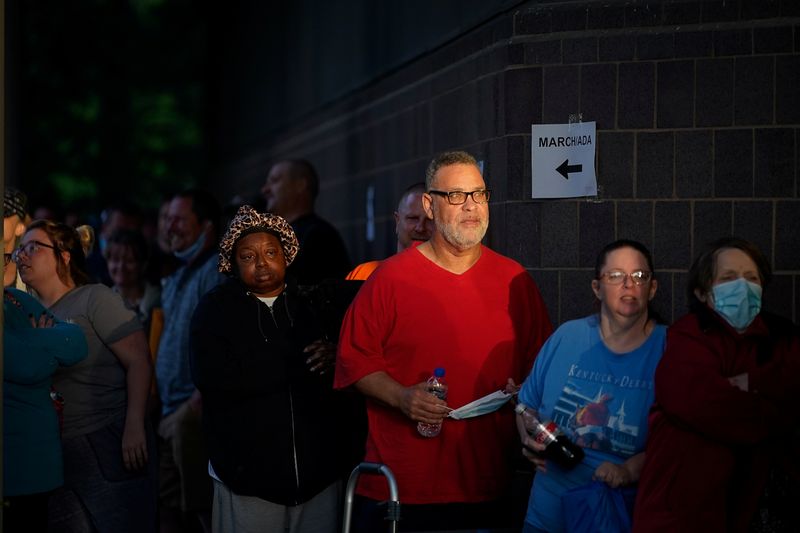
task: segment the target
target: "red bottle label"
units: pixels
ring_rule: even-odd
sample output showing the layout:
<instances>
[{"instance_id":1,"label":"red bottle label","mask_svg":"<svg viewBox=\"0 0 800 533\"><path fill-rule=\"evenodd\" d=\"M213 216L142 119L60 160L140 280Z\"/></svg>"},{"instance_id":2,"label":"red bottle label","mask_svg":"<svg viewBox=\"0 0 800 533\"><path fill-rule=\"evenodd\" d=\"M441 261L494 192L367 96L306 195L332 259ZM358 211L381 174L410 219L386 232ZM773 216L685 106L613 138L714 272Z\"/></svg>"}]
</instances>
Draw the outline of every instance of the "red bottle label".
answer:
<instances>
[{"instance_id":1,"label":"red bottle label","mask_svg":"<svg viewBox=\"0 0 800 533\"><path fill-rule=\"evenodd\" d=\"M540 423L538 426L534 436L535 441L540 444L546 445L555 440L558 429L556 424L551 421L544 424Z\"/></svg>"}]
</instances>

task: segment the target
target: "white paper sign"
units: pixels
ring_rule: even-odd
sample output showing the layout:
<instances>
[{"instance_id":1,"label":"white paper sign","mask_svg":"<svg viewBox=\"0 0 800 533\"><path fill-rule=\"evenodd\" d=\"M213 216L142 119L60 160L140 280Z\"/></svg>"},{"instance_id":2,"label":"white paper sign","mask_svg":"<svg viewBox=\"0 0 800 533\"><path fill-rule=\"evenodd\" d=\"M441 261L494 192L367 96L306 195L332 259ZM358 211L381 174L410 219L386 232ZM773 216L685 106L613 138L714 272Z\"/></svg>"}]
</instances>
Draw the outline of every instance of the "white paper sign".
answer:
<instances>
[{"instance_id":1,"label":"white paper sign","mask_svg":"<svg viewBox=\"0 0 800 533\"><path fill-rule=\"evenodd\" d=\"M532 125L532 144L531 148L532 166L532 198L563 198L593 196L597 194L597 186L595 168L596 122L576 122L568 124Z\"/></svg>"}]
</instances>

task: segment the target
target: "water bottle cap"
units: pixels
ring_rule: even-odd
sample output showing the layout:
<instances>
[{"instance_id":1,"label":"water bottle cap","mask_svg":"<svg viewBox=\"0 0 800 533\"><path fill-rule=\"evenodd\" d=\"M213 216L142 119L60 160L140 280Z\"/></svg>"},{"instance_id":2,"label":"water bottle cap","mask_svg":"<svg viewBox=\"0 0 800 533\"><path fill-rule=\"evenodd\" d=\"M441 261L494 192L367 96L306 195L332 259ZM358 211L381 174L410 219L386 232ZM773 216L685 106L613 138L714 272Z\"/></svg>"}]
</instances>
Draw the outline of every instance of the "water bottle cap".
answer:
<instances>
[{"instance_id":1,"label":"water bottle cap","mask_svg":"<svg viewBox=\"0 0 800 533\"><path fill-rule=\"evenodd\" d=\"M515 412L518 414L522 414L527 408L526 404L518 403L515 408Z\"/></svg>"},{"instance_id":2,"label":"water bottle cap","mask_svg":"<svg viewBox=\"0 0 800 533\"><path fill-rule=\"evenodd\" d=\"M440 367L439 367L434 370L434 375L438 378L444 377L445 375L445 369Z\"/></svg>"}]
</instances>

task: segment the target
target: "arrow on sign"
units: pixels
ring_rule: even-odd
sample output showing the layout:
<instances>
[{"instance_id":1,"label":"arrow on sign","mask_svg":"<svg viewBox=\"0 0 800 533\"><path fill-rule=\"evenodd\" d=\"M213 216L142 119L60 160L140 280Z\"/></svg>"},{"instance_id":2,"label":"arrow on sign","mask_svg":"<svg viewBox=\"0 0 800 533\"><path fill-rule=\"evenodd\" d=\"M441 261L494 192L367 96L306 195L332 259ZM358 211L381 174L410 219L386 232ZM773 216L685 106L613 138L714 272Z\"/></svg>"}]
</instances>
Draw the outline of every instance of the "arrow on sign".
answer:
<instances>
[{"instance_id":1,"label":"arrow on sign","mask_svg":"<svg viewBox=\"0 0 800 533\"><path fill-rule=\"evenodd\" d=\"M556 169L565 179L569 179L568 173L577 173L582 172L582 164L570 165L569 164L567 159L558 167Z\"/></svg>"}]
</instances>

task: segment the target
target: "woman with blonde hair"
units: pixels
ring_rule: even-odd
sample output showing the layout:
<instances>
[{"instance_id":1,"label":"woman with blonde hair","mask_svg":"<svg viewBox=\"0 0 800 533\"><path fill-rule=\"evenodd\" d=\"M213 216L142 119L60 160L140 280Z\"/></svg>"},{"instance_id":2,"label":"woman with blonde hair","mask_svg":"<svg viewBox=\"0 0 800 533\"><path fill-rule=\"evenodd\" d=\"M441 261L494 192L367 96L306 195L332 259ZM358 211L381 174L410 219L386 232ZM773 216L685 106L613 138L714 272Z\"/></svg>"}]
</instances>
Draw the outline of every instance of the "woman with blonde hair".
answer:
<instances>
[{"instance_id":1,"label":"woman with blonde hair","mask_svg":"<svg viewBox=\"0 0 800 533\"><path fill-rule=\"evenodd\" d=\"M79 324L89 344L89 356L79 364L58 371L54 376L54 386L65 399L62 443L64 459L64 487L56 492L51 500L49 521L51 530L125 532L153 531L156 523L156 474L152 434L147 429L146 406L152 373L147 343L140 323L133 312L127 309L119 295L104 285L89 283L83 241L76 230L62 223L38 219L28 227L14 256L21 278L38 296L43 305L58 319Z\"/></svg>"}]
</instances>

